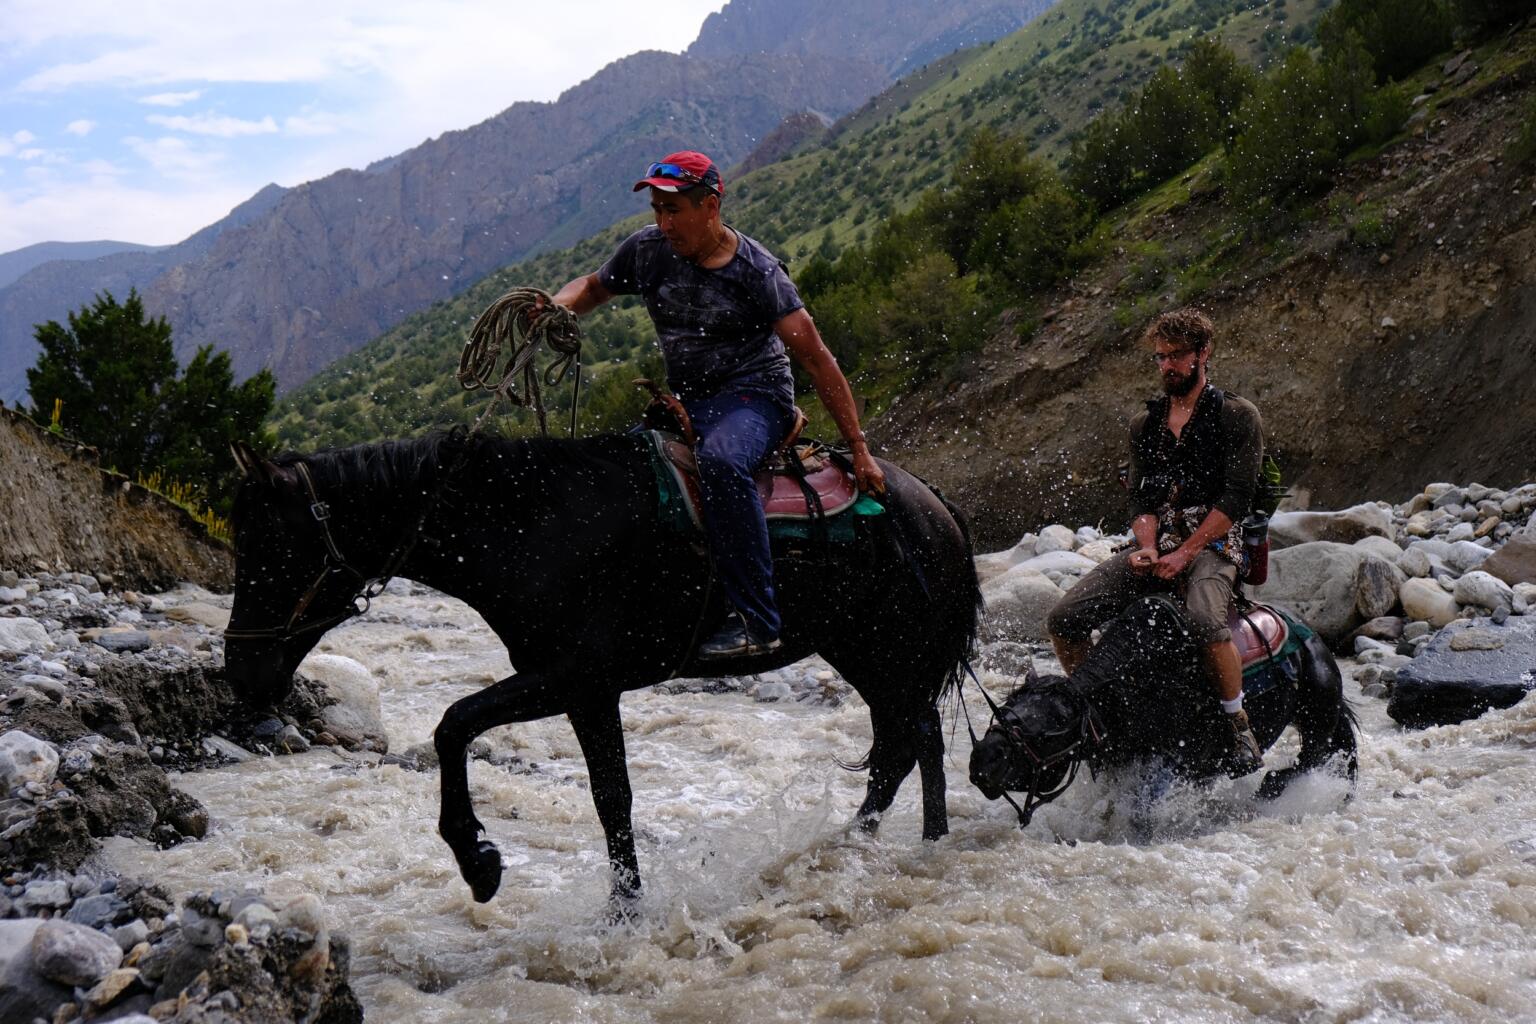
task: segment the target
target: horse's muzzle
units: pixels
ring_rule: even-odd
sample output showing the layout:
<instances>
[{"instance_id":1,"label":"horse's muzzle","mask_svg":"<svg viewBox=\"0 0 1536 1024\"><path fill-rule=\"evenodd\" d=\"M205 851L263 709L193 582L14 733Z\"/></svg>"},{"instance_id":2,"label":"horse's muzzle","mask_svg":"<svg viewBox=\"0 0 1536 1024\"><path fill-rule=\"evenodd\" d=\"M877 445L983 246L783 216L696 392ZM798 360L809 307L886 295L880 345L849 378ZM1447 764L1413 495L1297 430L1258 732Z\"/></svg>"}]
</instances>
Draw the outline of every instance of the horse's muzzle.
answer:
<instances>
[{"instance_id":1,"label":"horse's muzzle","mask_svg":"<svg viewBox=\"0 0 1536 1024\"><path fill-rule=\"evenodd\" d=\"M988 800L997 800L1007 788L1009 769L1008 745L996 734L990 731L973 745L968 772L970 780Z\"/></svg>"}]
</instances>

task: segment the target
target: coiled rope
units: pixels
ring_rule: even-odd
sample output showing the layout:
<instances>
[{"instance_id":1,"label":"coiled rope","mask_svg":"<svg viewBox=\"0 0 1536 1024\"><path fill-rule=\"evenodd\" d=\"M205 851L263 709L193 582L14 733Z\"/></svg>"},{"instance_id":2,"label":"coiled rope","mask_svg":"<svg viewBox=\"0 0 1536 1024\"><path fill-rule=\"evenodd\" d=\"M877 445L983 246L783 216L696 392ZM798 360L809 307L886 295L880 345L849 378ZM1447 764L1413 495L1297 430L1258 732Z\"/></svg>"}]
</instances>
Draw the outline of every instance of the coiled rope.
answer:
<instances>
[{"instance_id":1,"label":"coiled rope","mask_svg":"<svg viewBox=\"0 0 1536 1024\"><path fill-rule=\"evenodd\" d=\"M542 434L549 433L541 387L557 387L574 368L570 431L575 436L580 387L580 331L576 315L538 287L520 287L511 289L491 303L477 319L461 355L457 378L465 390L486 389L497 398L475 423L475 432L501 399L535 410ZM558 356L541 374L534 364L540 345L546 345ZM510 349L505 368L497 374L503 347Z\"/></svg>"}]
</instances>

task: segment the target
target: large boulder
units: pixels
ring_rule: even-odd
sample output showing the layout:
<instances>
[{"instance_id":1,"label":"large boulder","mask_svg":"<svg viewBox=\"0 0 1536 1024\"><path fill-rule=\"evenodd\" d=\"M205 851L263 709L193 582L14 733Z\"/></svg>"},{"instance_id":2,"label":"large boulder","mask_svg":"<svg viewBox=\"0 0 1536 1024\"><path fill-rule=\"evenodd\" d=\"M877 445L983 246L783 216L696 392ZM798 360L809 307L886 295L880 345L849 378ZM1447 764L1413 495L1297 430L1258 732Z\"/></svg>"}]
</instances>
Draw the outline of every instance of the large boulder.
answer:
<instances>
[{"instance_id":1,"label":"large boulder","mask_svg":"<svg viewBox=\"0 0 1536 1024\"><path fill-rule=\"evenodd\" d=\"M1251 590L1257 600L1289 606L1331 645L1340 645L1361 622L1388 614L1397 602L1397 592L1402 576L1392 564L1369 551L1346 544L1318 540L1270 552L1268 582Z\"/></svg>"},{"instance_id":2,"label":"large boulder","mask_svg":"<svg viewBox=\"0 0 1536 1024\"><path fill-rule=\"evenodd\" d=\"M1018 567L1032 570L1043 574L1053 572L1081 575L1093 570L1099 564L1092 559L1076 552L1060 549L1043 554L1037 555L1020 563Z\"/></svg>"},{"instance_id":3,"label":"large boulder","mask_svg":"<svg viewBox=\"0 0 1536 1024\"><path fill-rule=\"evenodd\" d=\"M1063 595L1063 591L1037 570L1018 565L1008 572L989 581L981 587L987 610L982 624L981 633L984 640L1018 639L1025 638L1038 639L1047 636L1046 617Z\"/></svg>"},{"instance_id":4,"label":"large boulder","mask_svg":"<svg viewBox=\"0 0 1536 1024\"><path fill-rule=\"evenodd\" d=\"M1519 583L1536 583L1536 529L1528 527L1510 536L1503 546L1482 562L1480 569L1511 585Z\"/></svg>"},{"instance_id":5,"label":"large boulder","mask_svg":"<svg viewBox=\"0 0 1536 1024\"><path fill-rule=\"evenodd\" d=\"M53 648L53 643L45 627L34 619L23 617L0 618L0 652L22 654L45 651Z\"/></svg>"},{"instance_id":6,"label":"large boulder","mask_svg":"<svg viewBox=\"0 0 1536 1024\"><path fill-rule=\"evenodd\" d=\"M1487 614L1493 614L1501 609L1507 614L1512 610L1514 592L1508 584L1484 571L1475 570L1462 576L1456 581L1453 596L1459 604L1480 609Z\"/></svg>"},{"instance_id":7,"label":"large boulder","mask_svg":"<svg viewBox=\"0 0 1536 1024\"><path fill-rule=\"evenodd\" d=\"M54 780L60 760L57 750L50 744L22 730L12 729L0 736L0 786L4 786L4 795L30 781L46 786Z\"/></svg>"},{"instance_id":8,"label":"large boulder","mask_svg":"<svg viewBox=\"0 0 1536 1024\"><path fill-rule=\"evenodd\" d=\"M311 654L300 664L299 672L324 688L328 701L320 713L327 727L341 736L362 740L371 748L381 751L387 750L387 734L382 719L378 684L365 666L351 658L332 654Z\"/></svg>"},{"instance_id":9,"label":"large boulder","mask_svg":"<svg viewBox=\"0 0 1536 1024\"><path fill-rule=\"evenodd\" d=\"M53 919L44 922L32 938L32 955L34 967L43 977L60 984L89 988L119 966L124 953L114 939L102 932L63 920Z\"/></svg>"},{"instance_id":10,"label":"large boulder","mask_svg":"<svg viewBox=\"0 0 1536 1024\"><path fill-rule=\"evenodd\" d=\"M1272 551L1306 543L1323 541L1352 544L1368 536L1391 538L1393 530L1393 516L1390 508L1379 504L1367 503L1336 511L1297 511L1277 513L1270 519L1269 534Z\"/></svg>"},{"instance_id":11,"label":"large boulder","mask_svg":"<svg viewBox=\"0 0 1536 1024\"><path fill-rule=\"evenodd\" d=\"M1438 632L1413 661L1398 671L1387 710L1392 719L1409 726L1451 724L1479 716L1490 708L1508 708L1523 699L1536 685L1536 619L1516 617L1499 626L1485 619L1455 624Z\"/></svg>"},{"instance_id":12,"label":"large boulder","mask_svg":"<svg viewBox=\"0 0 1536 1024\"><path fill-rule=\"evenodd\" d=\"M37 972L33 957L33 940L45 922L41 919L30 918L15 920L0 920L0 1022L30 1022L36 1018L53 1019L56 1008L71 1000L72 988L49 980Z\"/></svg>"}]
</instances>

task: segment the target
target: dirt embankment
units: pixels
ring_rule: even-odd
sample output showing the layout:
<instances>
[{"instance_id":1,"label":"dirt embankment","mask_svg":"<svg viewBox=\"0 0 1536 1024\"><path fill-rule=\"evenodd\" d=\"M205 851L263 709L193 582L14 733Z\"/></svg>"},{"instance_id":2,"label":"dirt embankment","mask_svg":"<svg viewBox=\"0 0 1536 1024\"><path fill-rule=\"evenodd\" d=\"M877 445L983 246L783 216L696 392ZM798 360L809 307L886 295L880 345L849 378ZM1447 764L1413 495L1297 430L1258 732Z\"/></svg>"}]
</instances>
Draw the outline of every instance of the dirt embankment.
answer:
<instances>
[{"instance_id":1,"label":"dirt embankment","mask_svg":"<svg viewBox=\"0 0 1536 1024\"><path fill-rule=\"evenodd\" d=\"M204 527L179 506L100 466L95 450L49 432L16 411L0 407L0 568L22 573L84 571L99 576L109 573L117 586L163 591L178 581L191 581L213 590L227 591L233 583L233 552L209 538Z\"/></svg>"},{"instance_id":2,"label":"dirt embankment","mask_svg":"<svg viewBox=\"0 0 1536 1024\"><path fill-rule=\"evenodd\" d=\"M1192 299L1218 323L1212 381L1255 401L1264 415L1268 446L1281 457L1288 479L1320 506L1338 507L1369 498L1406 498L1428 480L1481 481L1497 488L1536 476L1536 167L1511 166L1504 154L1536 92L1536 30L1526 30L1474 55L1486 69L1428 99L1410 137L1344 169L1312 218L1285 237L1255 242L1214 285ZM1127 508L1115 474L1127 455L1129 417L1157 392L1157 378L1136 339L1147 315L1179 304L1174 290L1181 261L1195 259L1231 217L1213 190L1133 228L1168 255L1165 283L1128 318L1146 272L1133 251L1092 267L1051 298L1038 328L1021 332L1007 323L964 379L931 386L895 404L874 432L888 453L938 485L972 515L980 550L1009 545L1024 531L1051 522L1104 521L1121 528ZM1375 237L1364 243L1352 224L1375 219Z\"/></svg>"}]
</instances>

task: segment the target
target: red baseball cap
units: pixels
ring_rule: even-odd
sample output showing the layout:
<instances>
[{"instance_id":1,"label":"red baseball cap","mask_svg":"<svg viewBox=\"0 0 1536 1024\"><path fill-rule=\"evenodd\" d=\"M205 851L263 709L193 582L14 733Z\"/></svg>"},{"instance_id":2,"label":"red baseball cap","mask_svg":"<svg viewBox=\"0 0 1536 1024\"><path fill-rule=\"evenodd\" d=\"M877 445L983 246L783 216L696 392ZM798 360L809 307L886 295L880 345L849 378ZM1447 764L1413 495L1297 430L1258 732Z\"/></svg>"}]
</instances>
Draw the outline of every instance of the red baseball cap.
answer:
<instances>
[{"instance_id":1,"label":"red baseball cap","mask_svg":"<svg viewBox=\"0 0 1536 1024\"><path fill-rule=\"evenodd\" d=\"M707 155L694 151L680 151L669 155L649 167L644 178L635 183L632 190L637 192L650 186L668 192L679 192L699 185L723 198L723 184L717 167Z\"/></svg>"}]
</instances>

